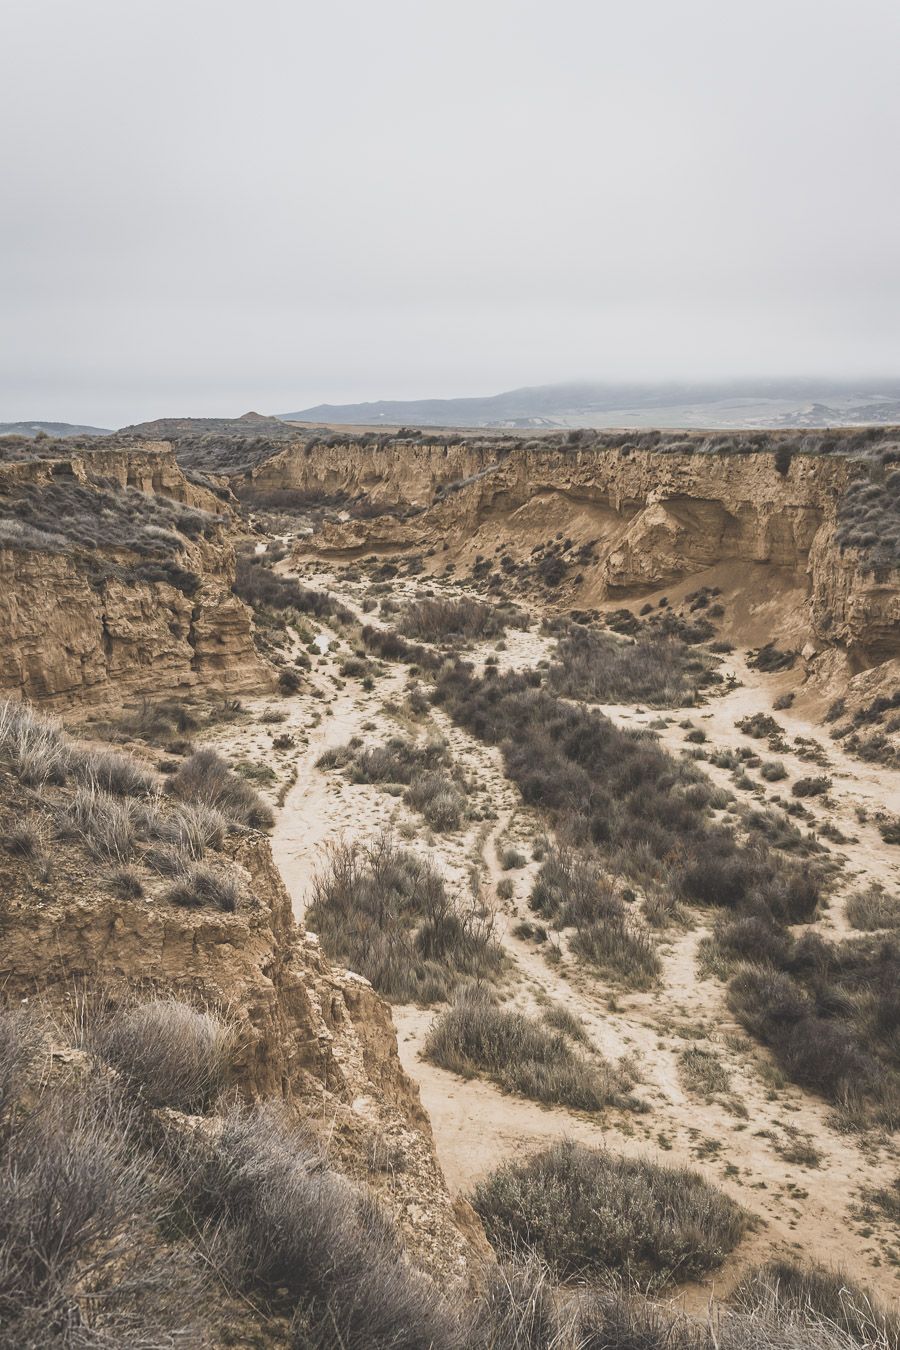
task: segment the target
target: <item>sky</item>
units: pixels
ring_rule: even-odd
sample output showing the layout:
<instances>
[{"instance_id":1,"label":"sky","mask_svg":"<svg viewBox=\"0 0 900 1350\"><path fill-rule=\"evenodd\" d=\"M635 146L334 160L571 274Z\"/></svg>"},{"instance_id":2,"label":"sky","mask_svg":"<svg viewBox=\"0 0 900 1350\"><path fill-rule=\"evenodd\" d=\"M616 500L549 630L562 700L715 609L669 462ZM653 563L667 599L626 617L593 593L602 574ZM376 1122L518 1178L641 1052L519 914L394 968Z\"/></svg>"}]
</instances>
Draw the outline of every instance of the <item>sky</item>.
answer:
<instances>
[{"instance_id":1,"label":"sky","mask_svg":"<svg viewBox=\"0 0 900 1350\"><path fill-rule=\"evenodd\" d=\"M43 418L114 426L158 416L283 413L326 401L489 394L522 385L560 381L900 375L900 4L887 0L361 0L3 0L0 20L0 420Z\"/></svg>"}]
</instances>

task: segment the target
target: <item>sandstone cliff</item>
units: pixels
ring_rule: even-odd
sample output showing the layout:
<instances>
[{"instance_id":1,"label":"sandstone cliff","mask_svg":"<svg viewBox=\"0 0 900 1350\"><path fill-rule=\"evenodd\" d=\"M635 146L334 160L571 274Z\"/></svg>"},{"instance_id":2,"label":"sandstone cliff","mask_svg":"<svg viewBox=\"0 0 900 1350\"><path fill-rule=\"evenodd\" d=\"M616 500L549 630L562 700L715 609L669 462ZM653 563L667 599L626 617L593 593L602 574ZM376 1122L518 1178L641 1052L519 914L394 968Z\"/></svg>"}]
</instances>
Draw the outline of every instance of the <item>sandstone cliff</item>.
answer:
<instances>
[{"instance_id":1,"label":"sandstone cliff","mask_svg":"<svg viewBox=\"0 0 900 1350\"><path fill-rule=\"evenodd\" d=\"M253 648L250 612L231 592L235 557L226 533L231 509L207 489L186 479L167 444L145 444L136 449L110 447L66 458L3 464L0 474L0 690L57 705L120 703L130 696L206 686L234 692L267 686L272 676Z\"/></svg>"},{"instance_id":2,"label":"sandstone cliff","mask_svg":"<svg viewBox=\"0 0 900 1350\"><path fill-rule=\"evenodd\" d=\"M519 561L559 533L592 550L546 598L551 603L584 607L639 599L728 564L735 597L780 592L791 595L783 625L797 646L840 647L854 671L900 654L900 590L896 571L873 572L856 549L841 549L835 537L841 501L851 480L866 468L848 455L795 454L780 472L772 452L718 453L571 446L521 446L495 438L462 440L454 444L409 442L369 445L354 442L286 448L253 471L242 491L249 495L287 491L344 498L352 518L328 525L297 549L300 556L312 552L338 559L423 552L427 569L442 569L450 558L462 571L479 555L493 557L501 546ZM359 499L382 506L381 514L352 514Z\"/></svg>"}]
</instances>

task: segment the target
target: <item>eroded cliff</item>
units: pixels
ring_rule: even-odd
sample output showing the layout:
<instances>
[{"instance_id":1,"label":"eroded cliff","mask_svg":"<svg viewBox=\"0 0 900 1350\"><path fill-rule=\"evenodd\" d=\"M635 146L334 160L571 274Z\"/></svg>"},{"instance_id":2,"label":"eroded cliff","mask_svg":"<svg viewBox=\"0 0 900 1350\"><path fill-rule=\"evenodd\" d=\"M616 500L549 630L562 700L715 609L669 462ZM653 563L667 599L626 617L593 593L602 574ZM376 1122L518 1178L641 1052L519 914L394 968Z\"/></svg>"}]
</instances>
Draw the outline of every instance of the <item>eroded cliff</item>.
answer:
<instances>
[{"instance_id":1,"label":"eroded cliff","mask_svg":"<svg viewBox=\"0 0 900 1350\"><path fill-rule=\"evenodd\" d=\"M168 444L145 444L136 449L115 447L64 457L0 465L0 690L61 706L119 703L136 694L188 689L197 685L232 691L266 687L272 676L253 648L250 612L232 593L235 554L227 533L232 509L211 491L185 478Z\"/></svg>"},{"instance_id":2,"label":"eroded cliff","mask_svg":"<svg viewBox=\"0 0 900 1350\"><path fill-rule=\"evenodd\" d=\"M299 557L313 552L339 560L421 552L426 570L442 571L451 560L458 572L501 553L520 563L558 536L571 546L541 598L554 606L587 607L640 599L727 565L732 593L753 603L784 593L782 624L797 646L840 647L854 672L900 654L900 607L896 568L873 568L858 548L840 546L837 535L840 506L851 481L868 472L868 462L843 454L792 454L779 460L772 452L703 453L690 450L657 450L551 445L545 447L471 438L454 444L412 442L332 444L285 448L253 472L244 490L249 497L289 492L344 500L349 515L298 545Z\"/></svg>"}]
</instances>

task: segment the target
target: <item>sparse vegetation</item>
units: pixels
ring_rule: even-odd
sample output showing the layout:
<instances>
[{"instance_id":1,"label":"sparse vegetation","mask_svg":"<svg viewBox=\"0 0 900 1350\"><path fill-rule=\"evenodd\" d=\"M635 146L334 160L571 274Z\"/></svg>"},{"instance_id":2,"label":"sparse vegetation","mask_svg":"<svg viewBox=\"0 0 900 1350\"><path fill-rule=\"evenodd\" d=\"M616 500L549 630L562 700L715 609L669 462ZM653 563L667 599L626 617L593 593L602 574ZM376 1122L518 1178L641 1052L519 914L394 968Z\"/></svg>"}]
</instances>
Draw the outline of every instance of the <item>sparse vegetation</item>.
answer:
<instances>
[{"instance_id":1,"label":"sparse vegetation","mask_svg":"<svg viewBox=\"0 0 900 1350\"><path fill-rule=\"evenodd\" d=\"M205 749L196 752L183 762L169 780L169 791L179 799L190 804L199 803L216 810L232 823L253 828L269 829L274 822L274 812L247 780L233 772L222 758L213 750Z\"/></svg>"},{"instance_id":2,"label":"sparse vegetation","mask_svg":"<svg viewBox=\"0 0 900 1350\"><path fill-rule=\"evenodd\" d=\"M307 924L319 936L327 953L369 979L382 994L398 1001L428 1003L446 999L462 978L491 978L501 967L502 954L494 934L494 916L476 896L465 902L449 895L439 874L428 862L382 838L366 848L355 842L333 847L327 864L316 878L312 903L306 914Z\"/></svg>"},{"instance_id":3,"label":"sparse vegetation","mask_svg":"<svg viewBox=\"0 0 900 1350\"><path fill-rule=\"evenodd\" d=\"M428 642L439 642L451 638L464 638L478 640L502 635L509 626L520 628L527 627L527 619L522 612L511 606L492 605L467 596L455 597L434 596L425 597L406 606L399 615L398 628L402 636Z\"/></svg>"},{"instance_id":4,"label":"sparse vegetation","mask_svg":"<svg viewBox=\"0 0 900 1350\"><path fill-rule=\"evenodd\" d=\"M690 647L677 638L643 635L632 641L577 625L571 625L568 632L558 641L555 657L548 674L548 688L561 695L601 703L645 703L652 707L681 707L698 701L701 691L720 681L712 658Z\"/></svg>"},{"instance_id":5,"label":"sparse vegetation","mask_svg":"<svg viewBox=\"0 0 900 1350\"><path fill-rule=\"evenodd\" d=\"M873 882L870 886L851 895L846 902L846 917L852 927L858 930L869 932L884 929L900 929L900 898L887 893L881 885Z\"/></svg>"},{"instance_id":6,"label":"sparse vegetation","mask_svg":"<svg viewBox=\"0 0 900 1350\"><path fill-rule=\"evenodd\" d=\"M224 1084L234 1037L227 1024L209 1010L195 1008L174 998L162 998L125 1007L101 1017L89 1033L88 1045L121 1074L131 1090L155 1107L168 1107L180 1111L194 1113L208 1109Z\"/></svg>"}]
</instances>

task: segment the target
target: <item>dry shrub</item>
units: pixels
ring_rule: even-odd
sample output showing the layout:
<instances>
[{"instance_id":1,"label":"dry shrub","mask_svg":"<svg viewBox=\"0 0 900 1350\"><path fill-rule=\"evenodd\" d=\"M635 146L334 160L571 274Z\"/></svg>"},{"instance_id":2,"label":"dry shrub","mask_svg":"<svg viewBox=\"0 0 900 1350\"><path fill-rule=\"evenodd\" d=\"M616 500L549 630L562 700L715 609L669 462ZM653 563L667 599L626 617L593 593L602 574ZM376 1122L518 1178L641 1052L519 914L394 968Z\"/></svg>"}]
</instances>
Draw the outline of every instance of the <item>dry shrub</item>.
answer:
<instances>
[{"instance_id":1,"label":"dry shrub","mask_svg":"<svg viewBox=\"0 0 900 1350\"><path fill-rule=\"evenodd\" d=\"M425 1056L443 1068L468 1076L482 1071L505 1088L540 1101L596 1112L611 1103L620 1103L632 1080L597 1056L589 1057L575 1050L565 1034L525 1015L496 1007L481 991L474 989L462 992L451 1007L435 1021L425 1045Z\"/></svg>"},{"instance_id":2,"label":"dry shrub","mask_svg":"<svg viewBox=\"0 0 900 1350\"><path fill-rule=\"evenodd\" d=\"M191 804L199 803L217 810L229 821L239 825L260 829L270 829L274 822L273 810L247 781L232 771L224 760L212 750L206 749L194 753L179 768L169 781L169 789L178 799Z\"/></svg>"},{"instance_id":3,"label":"dry shrub","mask_svg":"<svg viewBox=\"0 0 900 1350\"><path fill-rule=\"evenodd\" d=\"M448 832L458 829L461 825L466 805L465 798L459 787L447 774L440 771L432 771L416 774L413 778L403 800L420 812L429 826L440 832Z\"/></svg>"},{"instance_id":4,"label":"dry shrub","mask_svg":"<svg viewBox=\"0 0 900 1350\"><path fill-rule=\"evenodd\" d=\"M37 1106L16 1118L0 1163L0 1342L5 1347L38 1347L59 1350L102 1350L125 1345L151 1350L200 1345L194 1326L199 1290L188 1259L168 1247L159 1229L167 1210L164 1178L141 1150L133 1115L105 1085L90 1079L77 1088L45 1090Z\"/></svg>"},{"instance_id":5,"label":"dry shrub","mask_svg":"<svg viewBox=\"0 0 900 1350\"><path fill-rule=\"evenodd\" d=\"M796 1325L811 1332L809 1345L843 1345L864 1347L874 1350L896 1350L900 1345L900 1316L882 1309L869 1291L837 1272L817 1266L799 1267L786 1262L777 1261L757 1268L742 1280L732 1296L735 1305L742 1311L755 1317L783 1326ZM822 1342L814 1338L817 1333L822 1335Z\"/></svg>"},{"instance_id":6,"label":"dry shrub","mask_svg":"<svg viewBox=\"0 0 900 1350\"><path fill-rule=\"evenodd\" d=\"M123 864L130 860L135 850L138 834L135 812L130 800L122 800L96 787L79 787L71 799L61 804L57 812L59 829L65 835L79 839L96 858L107 862Z\"/></svg>"},{"instance_id":7,"label":"dry shrub","mask_svg":"<svg viewBox=\"0 0 900 1350\"><path fill-rule=\"evenodd\" d=\"M234 1031L211 1010L195 1008L170 996L138 1004L100 1017L88 1039L89 1047L120 1072L131 1090L153 1106L194 1113L208 1109L224 1085L234 1044Z\"/></svg>"},{"instance_id":8,"label":"dry shrub","mask_svg":"<svg viewBox=\"0 0 900 1350\"><path fill-rule=\"evenodd\" d=\"M241 900L241 887L234 876L220 868L213 867L201 862L190 862L182 864L181 855L175 854L177 880L165 893L164 897L169 903L186 908L199 908L210 904L225 912L235 912Z\"/></svg>"},{"instance_id":9,"label":"dry shrub","mask_svg":"<svg viewBox=\"0 0 900 1350\"><path fill-rule=\"evenodd\" d=\"M438 642L450 637L478 639L502 635L508 626L527 627L527 619L511 606L496 606L465 596L453 598L442 597L425 597L406 606L400 614L398 628L403 636L430 642Z\"/></svg>"},{"instance_id":10,"label":"dry shrub","mask_svg":"<svg viewBox=\"0 0 900 1350\"><path fill-rule=\"evenodd\" d=\"M271 1300L293 1310L293 1345L299 1350L340 1346L342 1350L463 1350L457 1323L433 1287L406 1262L395 1231L371 1199L325 1166L318 1150L285 1127L270 1109L230 1108L212 1145L197 1136L182 1141L179 1168L185 1179L186 1199L199 1221L227 1236L226 1267L229 1279L245 1288L266 1290Z\"/></svg>"},{"instance_id":11,"label":"dry shrub","mask_svg":"<svg viewBox=\"0 0 900 1350\"><path fill-rule=\"evenodd\" d=\"M629 1159L564 1140L526 1159L502 1166L478 1186L472 1199L491 1242L502 1257L531 1254L546 1262L559 1279L586 1280L614 1271L642 1288L657 1287L673 1280L689 1280L719 1265L740 1240L747 1226L747 1215L737 1204L694 1171L664 1167L642 1159Z\"/></svg>"},{"instance_id":12,"label":"dry shrub","mask_svg":"<svg viewBox=\"0 0 900 1350\"><path fill-rule=\"evenodd\" d=\"M571 943L572 951L594 965L638 988L651 986L661 973L661 963L649 933L632 918L611 880L602 874L596 866L569 849L553 848L548 853L535 879L530 898L531 908L544 917L553 918L559 927L572 927L576 930Z\"/></svg>"},{"instance_id":13,"label":"dry shrub","mask_svg":"<svg viewBox=\"0 0 900 1350\"><path fill-rule=\"evenodd\" d=\"M882 885L873 882L869 887L854 894L848 898L846 906L846 918L853 928L864 931L876 931L882 929L900 929L900 898L887 893Z\"/></svg>"},{"instance_id":14,"label":"dry shrub","mask_svg":"<svg viewBox=\"0 0 900 1350\"><path fill-rule=\"evenodd\" d=\"M365 847L358 843L340 844L330 851L328 863L315 879L313 901L306 914L307 926L318 934L328 955L368 978L379 991L395 1001L428 1003L445 999L462 978L492 978L500 969L503 958L494 934L494 917L475 898L467 903L448 895L441 877L430 864L384 837Z\"/></svg>"},{"instance_id":15,"label":"dry shrub","mask_svg":"<svg viewBox=\"0 0 900 1350\"><path fill-rule=\"evenodd\" d=\"M692 648L677 638L642 636L633 641L574 624L559 641L548 677L549 689L563 696L601 703L640 703L655 707L682 707L696 702L701 690L720 680L713 658Z\"/></svg>"}]
</instances>

